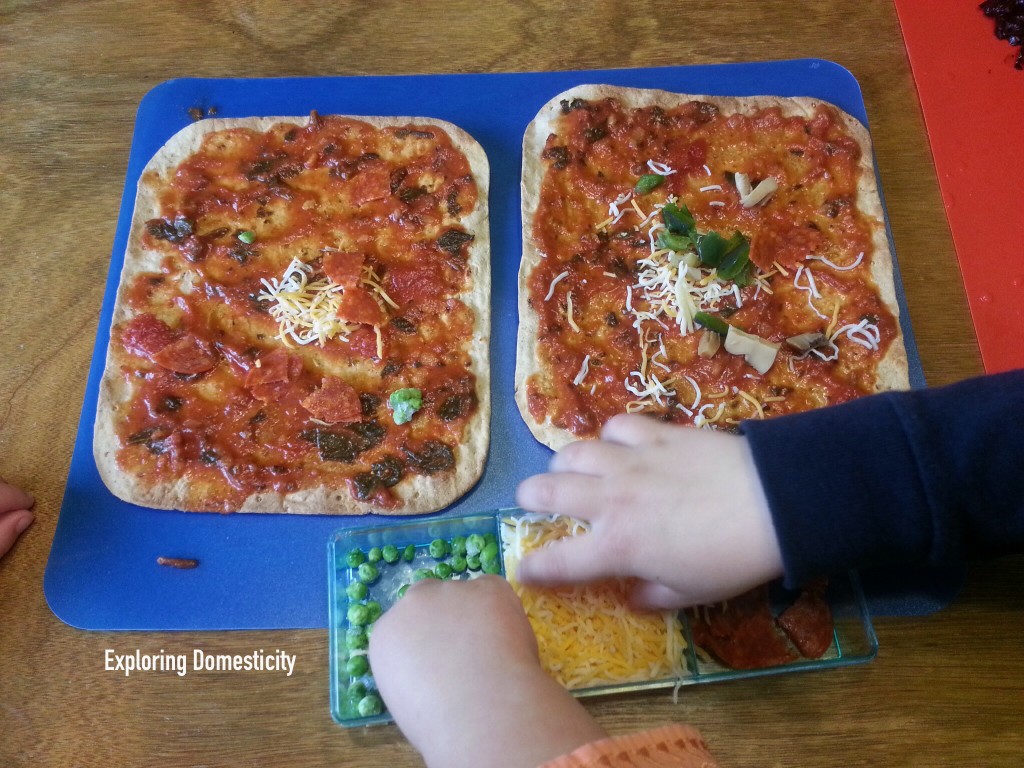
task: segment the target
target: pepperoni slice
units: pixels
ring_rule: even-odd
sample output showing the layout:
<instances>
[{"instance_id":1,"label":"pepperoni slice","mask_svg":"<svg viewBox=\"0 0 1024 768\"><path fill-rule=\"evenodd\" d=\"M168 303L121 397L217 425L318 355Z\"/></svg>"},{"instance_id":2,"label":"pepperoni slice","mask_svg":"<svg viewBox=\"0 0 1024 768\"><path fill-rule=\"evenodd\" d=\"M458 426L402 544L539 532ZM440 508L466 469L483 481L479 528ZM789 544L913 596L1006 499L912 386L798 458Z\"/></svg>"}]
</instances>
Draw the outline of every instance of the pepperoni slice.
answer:
<instances>
[{"instance_id":1,"label":"pepperoni slice","mask_svg":"<svg viewBox=\"0 0 1024 768\"><path fill-rule=\"evenodd\" d=\"M386 319L386 314L372 295L367 289L360 287L348 287L343 293L336 316L342 320L353 323L371 325L381 325Z\"/></svg>"},{"instance_id":2,"label":"pepperoni slice","mask_svg":"<svg viewBox=\"0 0 1024 768\"><path fill-rule=\"evenodd\" d=\"M187 334L165 346L158 352L152 355L152 360L161 366L177 373L193 375L211 370L217 363L217 358L207 345L192 334Z\"/></svg>"},{"instance_id":3,"label":"pepperoni slice","mask_svg":"<svg viewBox=\"0 0 1024 768\"><path fill-rule=\"evenodd\" d=\"M834 624L830 606L821 591L809 590L802 593L796 601L779 616L779 624L783 630L802 655L808 658L819 658L832 646L834 631Z\"/></svg>"},{"instance_id":4,"label":"pepperoni slice","mask_svg":"<svg viewBox=\"0 0 1024 768\"><path fill-rule=\"evenodd\" d=\"M178 334L165 323L151 314L145 313L136 316L124 327L121 333L122 343L129 352L149 359L178 338Z\"/></svg>"},{"instance_id":5,"label":"pepperoni slice","mask_svg":"<svg viewBox=\"0 0 1024 768\"><path fill-rule=\"evenodd\" d=\"M362 419L362 405L357 391L349 384L336 377L324 377L320 388L301 401L302 406L314 417L324 422L348 424Z\"/></svg>"},{"instance_id":6,"label":"pepperoni slice","mask_svg":"<svg viewBox=\"0 0 1024 768\"><path fill-rule=\"evenodd\" d=\"M347 288L357 286L366 257L364 253L352 252L326 252L322 259L324 273L334 282Z\"/></svg>"},{"instance_id":7,"label":"pepperoni slice","mask_svg":"<svg viewBox=\"0 0 1024 768\"><path fill-rule=\"evenodd\" d=\"M444 283L440 272L436 267L424 265L419 267L407 268L393 268L388 271L389 285L388 295L401 306L419 303L428 298L442 296L444 292Z\"/></svg>"},{"instance_id":8,"label":"pepperoni slice","mask_svg":"<svg viewBox=\"0 0 1024 768\"><path fill-rule=\"evenodd\" d=\"M730 667L737 669L752 669L780 665L794 660L796 655L780 632L771 611L766 587L761 587L732 599L726 603L697 609L697 619L691 622L694 642Z\"/></svg>"},{"instance_id":9,"label":"pepperoni slice","mask_svg":"<svg viewBox=\"0 0 1024 768\"><path fill-rule=\"evenodd\" d=\"M383 199L389 196L391 192L391 184L390 173L386 164L380 161L367 163L348 183L348 187L351 201L356 206L372 201Z\"/></svg>"},{"instance_id":10,"label":"pepperoni slice","mask_svg":"<svg viewBox=\"0 0 1024 768\"><path fill-rule=\"evenodd\" d=\"M266 402L278 400L286 395L292 383L302 371L302 361L281 349L277 349L259 358L259 367L252 367L246 376L245 386L256 399Z\"/></svg>"}]
</instances>

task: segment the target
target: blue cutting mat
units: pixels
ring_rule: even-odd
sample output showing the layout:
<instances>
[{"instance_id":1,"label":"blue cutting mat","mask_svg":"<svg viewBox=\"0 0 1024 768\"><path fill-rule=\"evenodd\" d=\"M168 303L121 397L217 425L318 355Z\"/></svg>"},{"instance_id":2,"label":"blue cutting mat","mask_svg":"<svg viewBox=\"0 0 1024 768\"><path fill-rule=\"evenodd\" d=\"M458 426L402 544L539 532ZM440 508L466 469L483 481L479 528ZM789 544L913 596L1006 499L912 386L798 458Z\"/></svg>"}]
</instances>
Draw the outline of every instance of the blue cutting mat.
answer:
<instances>
[{"instance_id":1,"label":"blue cutting mat","mask_svg":"<svg viewBox=\"0 0 1024 768\"><path fill-rule=\"evenodd\" d=\"M809 96L826 99L867 123L861 91L852 74L835 64L818 59L777 62L641 69L531 73L269 79L177 79L160 84L144 97L139 107L103 306L66 491L44 580L45 595L54 614L71 626L96 630L155 630L321 628L327 626L327 581L324 577L324 547L338 528L391 523L395 518L181 513L138 508L116 499L101 482L92 457L93 422L114 303L139 176L148 159L176 132L190 122L189 109L215 110L218 117L302 116L314 109L324 114L426 116L452 121L473 135L487 151L491 170L490 198L492 250L492 434L490 455L482 478L467 496L437 515L459 515L511 506L518 481L545 469L551 452L535 441L518 414L513 395L517 315L517 275L521 250L519 182L522 135L541 105L563 90L583 83L602 83L703 94ZM959 587L959 575L943 573L885 580L873 607L876 613L923 614L943 606ZM924 384L905 305L901 312L915 387ZM202 564L191 571L157 566L159 556L196 558Z\"/></svg>"}]
</instances>

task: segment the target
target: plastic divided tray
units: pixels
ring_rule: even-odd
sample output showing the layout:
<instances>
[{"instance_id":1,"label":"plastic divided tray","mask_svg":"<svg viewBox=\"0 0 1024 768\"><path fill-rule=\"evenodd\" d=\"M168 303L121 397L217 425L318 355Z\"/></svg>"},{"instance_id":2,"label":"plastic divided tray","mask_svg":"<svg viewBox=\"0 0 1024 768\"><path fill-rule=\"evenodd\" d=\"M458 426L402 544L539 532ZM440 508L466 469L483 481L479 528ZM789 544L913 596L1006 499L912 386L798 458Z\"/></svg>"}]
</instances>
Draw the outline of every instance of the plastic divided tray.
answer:
<instances>
[{"instance_id":1,"label":"plastic divided tray","mask_svg":"<svg viewBox=\"0 0 1024 768\"><path fill-rule=\"evenodd\" d=\"M402 587L440 568L442 578L471 579L487 571L506 576L502 553L507 543L502 537L503 522L525 513L517 509L505 509L468 516L411 522L404 524L338 530L328 541L330 703L332 719L344 726L361 726L392 722L377 694L365 650L365 636L379 612L385 611L399 598ZM867 662L877 655L878 643L856 572L829 579L827 595L834 623L832 644L821 657L755 669L732 669L722 665L694 645L688 612L680 612L684 641L678 675L577 689L571 692L580 697L666 688L807 670L825 669ZM451 555L452 539L473 537L470 552L492 544L490 552L472 559L466 567ZM773 613L791 604L796 597L774 584L771 595ZM439 539L449 544L448 553L440 557L430 546ZM364 562L362 576L359 562L367 555L376 562ZM355 549L363 554L349 559ZM367 572L366 564L377 571Z\"/></svg>"}]
</instances>

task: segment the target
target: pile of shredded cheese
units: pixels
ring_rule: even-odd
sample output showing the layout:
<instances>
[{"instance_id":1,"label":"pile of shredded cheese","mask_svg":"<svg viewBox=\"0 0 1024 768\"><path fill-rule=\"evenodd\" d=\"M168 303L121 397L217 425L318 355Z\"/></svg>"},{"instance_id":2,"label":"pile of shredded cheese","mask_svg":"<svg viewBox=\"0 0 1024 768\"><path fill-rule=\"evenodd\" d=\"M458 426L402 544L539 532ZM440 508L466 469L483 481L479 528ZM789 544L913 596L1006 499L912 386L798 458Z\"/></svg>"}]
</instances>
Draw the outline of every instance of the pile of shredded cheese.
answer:
<instances>
[{"instance_id":1,"label":"pile of shredded cheese","mask_svg":"<svg viewBox=\"0 0 1024 768\"><path fill-rule=\"evenodd\" d=\"M281 279L261 280L265 290L260 293L258 299L275 302L269 312L278 323L279 331L276 338L290 346L292 341L303 346L314 342L322 345L329 339L339 336L345 340L354 327L336 317L344 287L325 277L310 282L313 267L296 258L286 268Z\"/></svg>"},{"instance_id":2,"label":"pile of shredded cheese","mask_svg":"<svg viewBox=\"0 0 1024 768\"><path fill-rule=\"evenodd\" d=\"M537 638L542 667L568 690L582 690L598 686L665 679L681 676L685 641L677 612L634 613L626 605L626 584L619 580L590 585L559 588L524 587L515 580L516 567L523 555L564 537L585 534L588 528L577 521L563 517L523 515L503 520L504 563L507 577L520 598Z\"/></svg>"}]
</instances>

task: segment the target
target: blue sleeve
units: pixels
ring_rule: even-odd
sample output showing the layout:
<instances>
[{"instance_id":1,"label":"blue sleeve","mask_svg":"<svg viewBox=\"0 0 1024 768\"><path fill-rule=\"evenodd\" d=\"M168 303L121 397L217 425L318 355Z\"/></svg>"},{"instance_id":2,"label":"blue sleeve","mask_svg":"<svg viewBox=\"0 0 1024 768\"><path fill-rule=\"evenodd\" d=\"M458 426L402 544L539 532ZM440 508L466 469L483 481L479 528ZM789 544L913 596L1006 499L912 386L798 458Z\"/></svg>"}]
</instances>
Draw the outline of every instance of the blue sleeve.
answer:
<instances>
[{"instance_id":1,"label":"blue sleeve","mask_svg":"<svg viewBox=\"0 0 1024 768\"><path fill-rule=\"evenodd\" d=\"M794 587L814 577L851 568L885 564L947 564L968 558L1024 550L1024 370L967 380L944 388L881 394L829 408L762 421L743 422L740 430L748 438L770 507L783 556L787 583Z\"/></svg>"}]
</instances>

